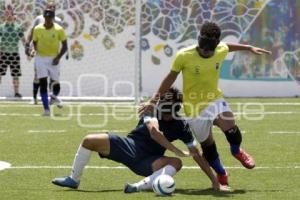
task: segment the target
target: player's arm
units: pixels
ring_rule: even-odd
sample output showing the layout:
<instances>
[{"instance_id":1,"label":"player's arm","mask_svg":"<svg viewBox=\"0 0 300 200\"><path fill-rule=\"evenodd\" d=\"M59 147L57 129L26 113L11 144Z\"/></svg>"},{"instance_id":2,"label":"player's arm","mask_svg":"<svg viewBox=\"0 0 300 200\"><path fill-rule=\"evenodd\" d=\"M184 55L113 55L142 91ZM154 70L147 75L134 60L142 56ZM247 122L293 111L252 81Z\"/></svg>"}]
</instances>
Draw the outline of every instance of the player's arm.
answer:
<instances>
[{"instance_id":1,"label":"player's arm","mask_svg":"<svg viewBox=\"0 0 300 200\"><path fill-rule=\"evenodd\" d=\"M257 47L249 45L239 44L230 43L226 43L229 49L229 52L238 51L249 51L257 55L267 54L271 54L271 52L267 50Z\"/></svg>"},{"instance_id":2,"label":"player's arm","mask_svg":"<svg viewBox=\"0 0 300 200\"><path fill-rule=\"evenodd\" d=\"M193 158L194 160L202 170L208 176L212 183L212 187L216 190L226 191L230 189L229 188L224 186L220 185L215 175L211 169L208 163L204 157L201 154L199 150L196 146L193 145L188 147L191 155L193 155Z\"/></svg>"},{"instance_id":3,"label":"player's arm","mask_svg":"<svg viewBox=\"0 0 300 200\"><path fill-rule=\"evenodd\" d=\"M31 53L30 51L30 45L33 39L33 33L36 26L40 23L39 19L35 19L33 23L33 26L29 32L26 39L25 49L25 53L27 56L31 56L32 51Z\"/></svg>"},{"instance_id":4,"label":"player's arm","mask_svg":"<svg viewBox=\"0 0 300 200\"><path fill-rule=\"evenodd\" d=\"M144 119L144 123L145 123L149 131L151 138L157 142L159 144L165 148L171 151L177 155L177 156L182 157L190 156L191 155L187 152L183 151L179 149L166 139L166 137L162 134L164 133L159 130L159 126L157 118L149 117L145 117Z\"/></svg>"},{"instance_id":5,"label":"player's arm","mask_svg":"<svg viewBox=\"0 0 300 200\"><path fill-rule=\"evenodd\" d=\"M60 51L58 55L53 59L53 63L51 64L56 65L59 63L59 62L62 56L67 52L68 48L67 44L67 40L63 40L65 41L62 41L62 46Z\"/></svg>"},{"instance_id":6,"label":"player's arm","mask_svg":"<svg viewBox=\"0 0 300 200\"><path fill-rule=\"evenodd\" d=\"M197 148L197 143L193 136L193 134L187 122L183 120L182 119L183 124L182 128L182 132L180 140L186 145L189 150L190 154L191 155L192 155L194 160L202 170L208 177L211 181L212 185L215 190L228 191L229 189L230 188L220 185L215 175L211 169L208 162L206 160L202 155L198 147Z\"/></svg>"}]
</instances>

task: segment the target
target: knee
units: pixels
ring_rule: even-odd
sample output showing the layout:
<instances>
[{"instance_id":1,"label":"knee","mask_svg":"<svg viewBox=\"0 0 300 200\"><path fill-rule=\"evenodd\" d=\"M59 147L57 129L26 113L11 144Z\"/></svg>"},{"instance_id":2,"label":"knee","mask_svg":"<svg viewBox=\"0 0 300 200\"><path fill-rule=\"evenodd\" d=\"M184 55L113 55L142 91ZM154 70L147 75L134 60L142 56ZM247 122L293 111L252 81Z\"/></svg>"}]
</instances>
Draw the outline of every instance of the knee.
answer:
<instances>
[{"instance_id":1,"label":"knee","mask_svg":"<svg viewBox=\"0 0 300 200\"><path fill-rule=\"evenodd\" d=\"M177 172L182 168L182 161L178 158L174 158L172 159L170 164L175 168Z\"/></svg>"},{"instance_id":2,"label":"knee","mask_svg":"<svg viewBox=\"0 0 300 200\"><path fill-rule=\"evenodd\" d=\"M92 135L88 135L84 137L81 145L85 148L91 150L95 149L94 148L94 139Z\"/></svg>"},{"instance_id":3,"label":"knee","mask_svg":"<svg viewBox=\"0 0 300 200\"><path fill-rule=\"evenodd\" d=\"M233 127L225 131L224 132L227 139L230 144L239 144L237 145L241 144L242 140L242 136L239 128L237 127L239 126L233 126Z\"/></svg>"}]
</instances>

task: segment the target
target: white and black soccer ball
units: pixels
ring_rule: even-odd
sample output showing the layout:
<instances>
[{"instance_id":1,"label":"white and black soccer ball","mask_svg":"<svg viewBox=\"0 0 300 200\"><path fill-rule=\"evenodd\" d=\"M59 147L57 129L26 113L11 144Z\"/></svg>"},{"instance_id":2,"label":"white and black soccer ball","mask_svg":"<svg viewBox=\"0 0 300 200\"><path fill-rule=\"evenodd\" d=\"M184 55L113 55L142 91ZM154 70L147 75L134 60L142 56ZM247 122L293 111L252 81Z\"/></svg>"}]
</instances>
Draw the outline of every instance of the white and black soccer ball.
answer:
<instances>
[{"instance_id":1,"label":"white and black soccer ball","mask_svg":"<svg viewBox=\"0 0 300 200\"><path fill-rule=\"evenodd\" d=\"M164 174L162 175L160 175L153 181L152 186L153 190L157 195L162 196L167 196L171 195L174 191L176 187L175 182L175 181L171 176Z\"/></svg>"}]
</instances>

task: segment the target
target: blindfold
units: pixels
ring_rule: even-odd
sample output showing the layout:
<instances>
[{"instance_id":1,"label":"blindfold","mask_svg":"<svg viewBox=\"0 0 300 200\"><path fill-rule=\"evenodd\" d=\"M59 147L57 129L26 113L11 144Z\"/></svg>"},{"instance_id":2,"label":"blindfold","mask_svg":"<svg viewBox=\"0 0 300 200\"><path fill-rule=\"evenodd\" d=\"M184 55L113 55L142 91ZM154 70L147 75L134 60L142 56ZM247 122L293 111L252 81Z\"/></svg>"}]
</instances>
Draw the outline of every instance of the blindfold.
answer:
<instances>
[{"instance_id":1,"label":"blindfold","mask_svg":"<svg viewBox=\"0 0 300 200\"><path fill-rule=\"evenodd\" d=\"M45 10L43 16L46 17L54 18L55 16L55 12L51 10Z\"/></svg>"}]
</instances>

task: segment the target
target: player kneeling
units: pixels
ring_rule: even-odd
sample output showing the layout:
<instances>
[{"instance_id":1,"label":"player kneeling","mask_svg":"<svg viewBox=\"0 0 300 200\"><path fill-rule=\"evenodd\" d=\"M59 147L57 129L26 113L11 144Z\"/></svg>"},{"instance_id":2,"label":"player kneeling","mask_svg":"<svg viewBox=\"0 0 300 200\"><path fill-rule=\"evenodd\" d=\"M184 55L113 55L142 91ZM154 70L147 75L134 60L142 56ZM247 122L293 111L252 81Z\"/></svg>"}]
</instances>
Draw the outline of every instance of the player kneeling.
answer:
<instances>
[{"instance_id":1,"label":"player kneeling","mask_svg":"<svg viewBox=\"0 0 300 200\"><path fill-rule=\"evenodd\" d=\"M227 188L220 185L205 159L201 155L187 123L181 116L177 113L180 109L182 101L182 96L177 89L172 88L161 97L158 106L156 117L145 116L140 120L138 125L125 137L121 137L115 134L110 133L92 134L86 136L83 140L76 154L72 169L70 176L52 179L52 183L63 187L78 188L83 170L90 158L92 151L98 152L100 158L106 158L124 164L137 175L146 177L139 182L132 184L125 184L124 193L132 193L151 189L153 181L156 177L162 174L173 176L182 168L182 162L179 158L164 156L165 150L167 149L173 152L179 157L183 157L192 155L194 159L211 180L214 189L219 190L227 190ZM172 144L171 142L178 139L185 143L189 150L189 152L182 151Z\"/></svg>"}]
</instances>

